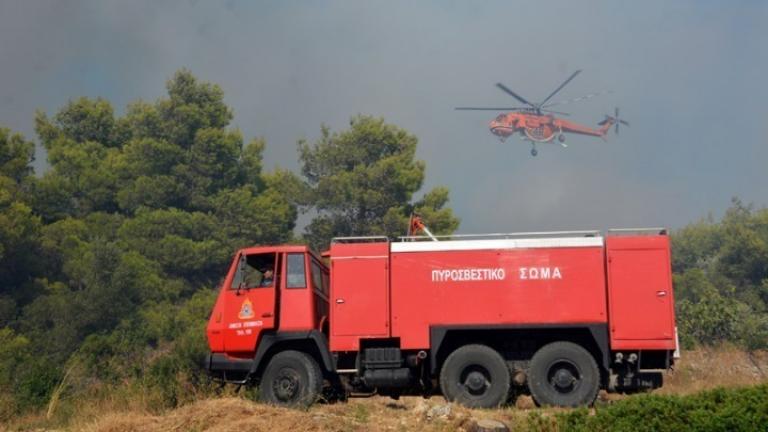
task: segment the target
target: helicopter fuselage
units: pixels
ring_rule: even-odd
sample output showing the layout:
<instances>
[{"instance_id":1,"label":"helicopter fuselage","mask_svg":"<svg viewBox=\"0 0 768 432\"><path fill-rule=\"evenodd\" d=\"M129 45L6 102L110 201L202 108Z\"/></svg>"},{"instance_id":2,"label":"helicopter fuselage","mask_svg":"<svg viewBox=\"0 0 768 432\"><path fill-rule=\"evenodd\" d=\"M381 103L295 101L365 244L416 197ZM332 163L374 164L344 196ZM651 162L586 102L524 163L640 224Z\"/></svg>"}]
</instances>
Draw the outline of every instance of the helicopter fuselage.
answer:
<instances>
[{"instance_id":1,"label":"helicopter fuselage","mask_svg":"<svg viewBox=\"0 0 768 432\"><path fill-rule=\"evenodd\" d=\"M565 137L559 138L565 133L570 133L600 137L604 137L611 124L607 122L597 129L586 126L550 115L543 115L534 113L514 112L502 113L489 123L489 128L492 133L500 138L504 139L519 132L526 139L536 142L550 142L556 137L563 141Z\"/></svg>"}]
</instances>

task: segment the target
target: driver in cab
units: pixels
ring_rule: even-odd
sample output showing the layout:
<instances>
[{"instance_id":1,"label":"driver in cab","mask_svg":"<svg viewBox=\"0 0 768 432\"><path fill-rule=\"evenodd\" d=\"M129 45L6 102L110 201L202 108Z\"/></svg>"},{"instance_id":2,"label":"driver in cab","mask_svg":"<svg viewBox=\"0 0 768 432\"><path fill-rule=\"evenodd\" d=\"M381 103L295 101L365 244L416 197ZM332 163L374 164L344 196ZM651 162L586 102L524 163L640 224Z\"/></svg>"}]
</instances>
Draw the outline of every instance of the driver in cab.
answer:
<instances>
[{"instance_id":1,"label":"driver in cab","mask_svg":"<svg viewBox=\"0 0 768 432\"><path fill-rule=\"evenodd\" d=\"M248 264L246 264L245 269L244 285L246 288L265 287L271 287L274 282L274 272L272 268L266 267L259 270Z\"/></svg>"}]
</instances>

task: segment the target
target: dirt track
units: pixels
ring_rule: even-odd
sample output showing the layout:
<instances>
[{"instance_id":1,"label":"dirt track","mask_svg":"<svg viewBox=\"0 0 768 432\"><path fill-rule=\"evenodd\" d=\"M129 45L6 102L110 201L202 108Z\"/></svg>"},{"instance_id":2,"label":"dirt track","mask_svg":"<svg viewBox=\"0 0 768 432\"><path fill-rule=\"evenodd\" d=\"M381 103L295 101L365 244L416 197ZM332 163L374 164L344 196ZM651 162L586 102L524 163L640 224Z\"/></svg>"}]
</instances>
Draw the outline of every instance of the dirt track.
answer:
<instances>
[{"instance_id":1,"label":"dirt track","mask_svg":"<svg viewBox=\"0 0 768 432\"><path fill-rule=\"evenodd\" d=\"M363 399L353 399L348 403L313 406L310 410L301 411L272 407L235 397L201 400L160 415L154 415L145 411L114 409L107 412L89 413L77 418L69 425L69 429L96 432L150 431L404 431L439 431L468 430L476 419L493 419L503 421L513 430L527 430L528 417L534 412L546 416L557 410L536 408L529 397L520 397L515 406L494 410L470 410L454 405L446 404L442 397L436 396L426 400L418 397L405 397L398 401L382 397ZM768 352L750 354L737 350L721 349L685 352L676 370L667 376L665 386L657 392L665 394L686 394L718 386L745 386L768 381ZM622 397L602 394L598 403L608 403Z\"/></svg>"}]
</instances>

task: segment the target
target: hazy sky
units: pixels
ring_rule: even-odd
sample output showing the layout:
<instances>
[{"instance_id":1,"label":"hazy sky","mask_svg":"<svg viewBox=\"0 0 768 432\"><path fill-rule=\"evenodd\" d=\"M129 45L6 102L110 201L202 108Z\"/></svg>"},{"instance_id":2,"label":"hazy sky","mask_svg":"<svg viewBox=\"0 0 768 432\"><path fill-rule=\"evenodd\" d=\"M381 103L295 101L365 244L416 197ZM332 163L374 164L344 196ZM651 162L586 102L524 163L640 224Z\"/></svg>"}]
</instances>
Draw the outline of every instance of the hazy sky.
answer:
<instances>
[{"instance_id":1,"label":"hazy sky","mask_svg":"<svg viewBox=\"0 0 768 432\"><path fill-rule=\"evenodd\" d=\"M266 165L297 169L296 140L318 138L321 122L336 130L348 127L350 116L359 113L379 115L419 136L418 157L427 162L426 187L445 185L451 189L451 205L462 220L461 233L650 226L678 227L712 213L720 215L733 195L763 207L768 201L768 2L750 1L541 1L420 1L316 1L266 2L236 1L0 1L0 124L35 139L32 126L35 108L53 113L71 98L103 96L122 114L125 104L138 98L153 100L164 95L164 83L178 68L187 67L199 78L220 84L235 115L234 125L247 137L260 136L267 138ZM493 86L499 80L530 100L540 100L576 69L584 70L556 99L565 99L604 89L614 93L567 107L572 119L592 126L617 105L632 126L605 141L586 137L568 137L568 149L550 145L539 146L539 157L530 157L530 145L516 138L502 144L487 131L487 124L497 113L453 111L459 105L515 105L513 100Z\"/></svg>"}]
</instances>

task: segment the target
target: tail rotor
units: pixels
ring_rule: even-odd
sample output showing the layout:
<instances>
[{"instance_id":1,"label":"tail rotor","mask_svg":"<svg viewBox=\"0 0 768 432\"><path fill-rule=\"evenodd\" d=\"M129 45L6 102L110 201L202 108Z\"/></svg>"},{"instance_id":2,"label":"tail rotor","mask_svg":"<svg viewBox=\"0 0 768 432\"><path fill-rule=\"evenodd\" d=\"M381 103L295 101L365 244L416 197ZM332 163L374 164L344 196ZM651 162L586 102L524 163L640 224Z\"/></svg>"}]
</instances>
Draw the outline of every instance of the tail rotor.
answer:
<instances>
[{"instance_id":1,"label":"tail rotor","mask_svg":"<svg viewBox=\"0 0 768 432\"><path fill-rule=\"evenodd\" d=\"M628 127L630 123L624 120L619 117L619 108L616 106L614 116L606 115L604 120L597 124L604 125L610 122L614 127L615 132L618 136L620 123Z\"/></svg>"}]
</instances>

